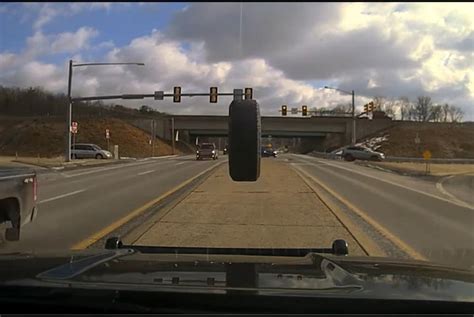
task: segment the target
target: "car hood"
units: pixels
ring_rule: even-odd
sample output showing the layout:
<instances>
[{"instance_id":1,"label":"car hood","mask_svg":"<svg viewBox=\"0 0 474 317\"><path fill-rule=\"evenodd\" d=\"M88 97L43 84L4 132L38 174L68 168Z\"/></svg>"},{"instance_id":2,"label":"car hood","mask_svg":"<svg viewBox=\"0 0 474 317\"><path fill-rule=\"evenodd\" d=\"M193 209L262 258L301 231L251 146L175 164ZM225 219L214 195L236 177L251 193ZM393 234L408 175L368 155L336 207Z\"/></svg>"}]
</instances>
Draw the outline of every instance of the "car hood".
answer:
<instances>
[{"instance_id":1,"label":"car hood","mask_svg":"<svg viewBox=\"0 0 474 317\"><path fill-rule=\"evenodd\" d=\"M302 257L244 256L176 254L147 254L129 249L117 250L80 251L57 254L9 254L0 256L0 285L35 286L149 290L156 291L162 289L179 292L224 292L237 289L260 294L281 293L303 296L325 296L402 299L444 300L470 302L474 302L474 272L419 261L397 260L384 258L323 255L312 253Z\"/></svg>"}]
</instances>

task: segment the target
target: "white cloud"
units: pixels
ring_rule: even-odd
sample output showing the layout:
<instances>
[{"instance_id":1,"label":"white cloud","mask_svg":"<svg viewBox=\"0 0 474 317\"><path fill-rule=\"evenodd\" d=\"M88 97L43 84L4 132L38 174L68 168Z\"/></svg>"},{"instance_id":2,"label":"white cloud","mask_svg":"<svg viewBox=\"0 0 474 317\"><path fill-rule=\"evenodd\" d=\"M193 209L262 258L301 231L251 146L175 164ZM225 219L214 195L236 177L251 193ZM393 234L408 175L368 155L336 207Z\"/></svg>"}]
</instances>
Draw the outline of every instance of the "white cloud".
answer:
<instances>
[{"instance_id":1,"label":"white cloud","mask_svg":"<svg viewBox=\"0 0 474 317\"><path fill-rule=\"evenodd\" d=\"M83 49L88 47L90 40L98 35L98 31L92 28L88 27L82 27L74 33L67 32L57 35L55 40L51 44L51 48L53 53L70 52L76 52Z\"/></svg>"},{"instance_id":2,"label":"white cloud","mask_svg":"<svg viewBox=\"0 0 474 317\"><path fill-rule=\"evenodd\" d=\"M356 90L356 104L360 107L374 96L399 97L405 95L413 99L422 94L432 96L435 102L446 102L464 107L473 121L474 88L473 53L472 45L474 30L472 4L360 3L341 3L317 4L313 3L277 4L245 3L243 21L243 48L238 47L239 29L239 4L225 3L211 4L190 4L186 10L178 12L170 26L162 33L155 30L150 34L133 39L128 45L117 47L112 40L106 40L93 47L95 53L106 51L101 60L112 62L144 62L147 66L82 67L75 69L73 83L75 95L135 93L151 93L156 90L171 91L173 86L180 85L184 91L207 92L210 86L218 86L220 91L230 91L234 88L254 87L254 96L260 101L263 115L276 114L282 103L292 107L306 104L310 107L331 107L339 103L350 103L350 96L314 87L314 83L327 82L344 90ZM53 91L64 91L67 77L66 60L60 63L61 67L38 62L38 58L52 53L73 53L77 62L87 58L91 41L99 33L95 29L84 27L75 32L53 35L43 34L40 29L27 39L27 47L21 55L0 52L0 84L13 83L23 86L42 85ZM149 100L139 101L114 101L132 106L148 104L158 109L174 113L226 114L229 98L221 98L217 105L209 103L206 97L186 98L179 104ZM94 9L91 4L72 3L72 11L99 9L110 9L112 5L99 3Z\"/></svg>"}]
</instances>

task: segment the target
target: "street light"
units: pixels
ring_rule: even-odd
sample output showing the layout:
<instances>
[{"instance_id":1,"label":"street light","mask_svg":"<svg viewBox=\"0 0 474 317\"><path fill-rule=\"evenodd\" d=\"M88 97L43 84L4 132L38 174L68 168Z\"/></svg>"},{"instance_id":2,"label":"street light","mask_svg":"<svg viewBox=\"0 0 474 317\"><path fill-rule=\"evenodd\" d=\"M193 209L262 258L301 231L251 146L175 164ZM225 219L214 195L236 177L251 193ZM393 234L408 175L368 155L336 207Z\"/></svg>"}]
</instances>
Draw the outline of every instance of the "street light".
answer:
<instances>
[{"instance_id":1,"label":"street light","mask_svg":"<svg viewBox=\"0 0 474 317\"><path fill-rule=\"evenodd\" d=\"M356 141L356 129L355 110L355 94L353 89L351 92L350 92L336 88L331 87L327 86L324 86L325 89L331 89L339 91L346 94L352 95L352 132L351 145L355 145Z\"/></svg>"},{"instance_id":2,"label":"street light","mask_svg":"<svg viewBox=\"0 0 474 317\"><path fill-rule=\"evenodd\" d=\"M142 63L131 62L125 63L89 63L73 64L73 60L70 60L69 63L68 87L68 98L69 104L67 114L67 147L65 155L66 155L66 162L69 162L71 158L71 138L72 104L72 98L71 96L73 67L90 66L99 66L128 65L132 65L143 66L146 64Z\"/></svg>"}]
</instances>

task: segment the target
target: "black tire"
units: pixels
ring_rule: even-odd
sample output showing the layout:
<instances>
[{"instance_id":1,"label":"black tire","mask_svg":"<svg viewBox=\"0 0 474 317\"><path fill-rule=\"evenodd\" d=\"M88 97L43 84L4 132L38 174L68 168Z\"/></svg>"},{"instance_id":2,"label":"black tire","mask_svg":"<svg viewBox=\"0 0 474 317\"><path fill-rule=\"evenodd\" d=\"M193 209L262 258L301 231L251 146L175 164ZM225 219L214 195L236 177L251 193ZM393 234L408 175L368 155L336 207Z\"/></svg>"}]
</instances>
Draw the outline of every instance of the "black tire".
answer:
<instances>
[{"instance_id":1,"label":"black tire","mask_svg":"<svg viewBox=\"0 0 474 317\"><path fill-rule=\"evenodd\" d=\"M350 154L346 154L344 157L345 160L348 161L353 161L355 160L353 156Z\"/></svg>"},{"instance_id":2,"label":"black tire","mask_svg":"<svg viewBox=\"0 0 474 317\"><path fill-rule=\"evenodd\" d=\"M254 100L244 100L238 101L234 100L229 107L229 123L228 134L229 146L228 150L229 172L233 181L255 181L260 177L261 149L261 123L259 107L258 103Z\"/></svg>"},{"instance_id":3,"label":"black tire","mask_svg":"<svg viewBox=\"0 0 474 317\"><path fill-rule=\"evenodd\" d=\"M95 158L98 159L103 159L104 158L102 154L96 154Z\"/></svg>"},{"instance_id":4,"label":"black tire","mask_svg":"<svg viewBox=\"0 0 474 317\"><path fill-rule=\"evenodd\" d=\"M376 156L372 156L371 159L373 161L381 161L380 157Z\"/></svg>"},{"instance_id":5,"label":"black tire","mask_svg":"<svg viewBox=\"0 0 474 317\"><path fill-rule=\"evenodd\" d=\"M6 207L6 211L7 219L11 222L12 228L7 228L5 231L5 240L10 241L19 241L20 239L20 231L21 223L20 212L18 203L12 200L10 201L9 201Z\"/></svg>"}]
</instances>

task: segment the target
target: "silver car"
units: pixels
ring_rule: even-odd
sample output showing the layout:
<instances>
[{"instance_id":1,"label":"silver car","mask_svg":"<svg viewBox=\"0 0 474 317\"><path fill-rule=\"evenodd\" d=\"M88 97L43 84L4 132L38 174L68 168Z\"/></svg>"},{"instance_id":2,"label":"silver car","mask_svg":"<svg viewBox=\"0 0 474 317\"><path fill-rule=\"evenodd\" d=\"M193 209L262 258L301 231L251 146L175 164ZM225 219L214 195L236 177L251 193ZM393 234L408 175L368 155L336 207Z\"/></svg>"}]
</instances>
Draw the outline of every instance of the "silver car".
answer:
<instances>
[{"instance_id":1,"label":"silver car","mask_svg":"<svg viewBox=\"0 0 474 317\"><path fill-rule=\"evenodd\" d=\"M98 146L94 144L90 144L78 143L72 146L71 147L71 158L75 159L84 158L107 159L112 158L112 153L108 151L102 149Z\"/></svg>"},{"instance_id":2,"label":"silver car","mask_svg":"<svg viewBox=\"0 0 474 317\"><path fill-rule=\"evenodd\" d=\"M360 160L366 160L381 161L385 159L385 155L383 153L374 151L368 148L363 147L359 146L352 146L354 147L349 147L345 148L342 152L342 157L347 161L353 161L357 159Z\"/></svg>"}]
</instances>

